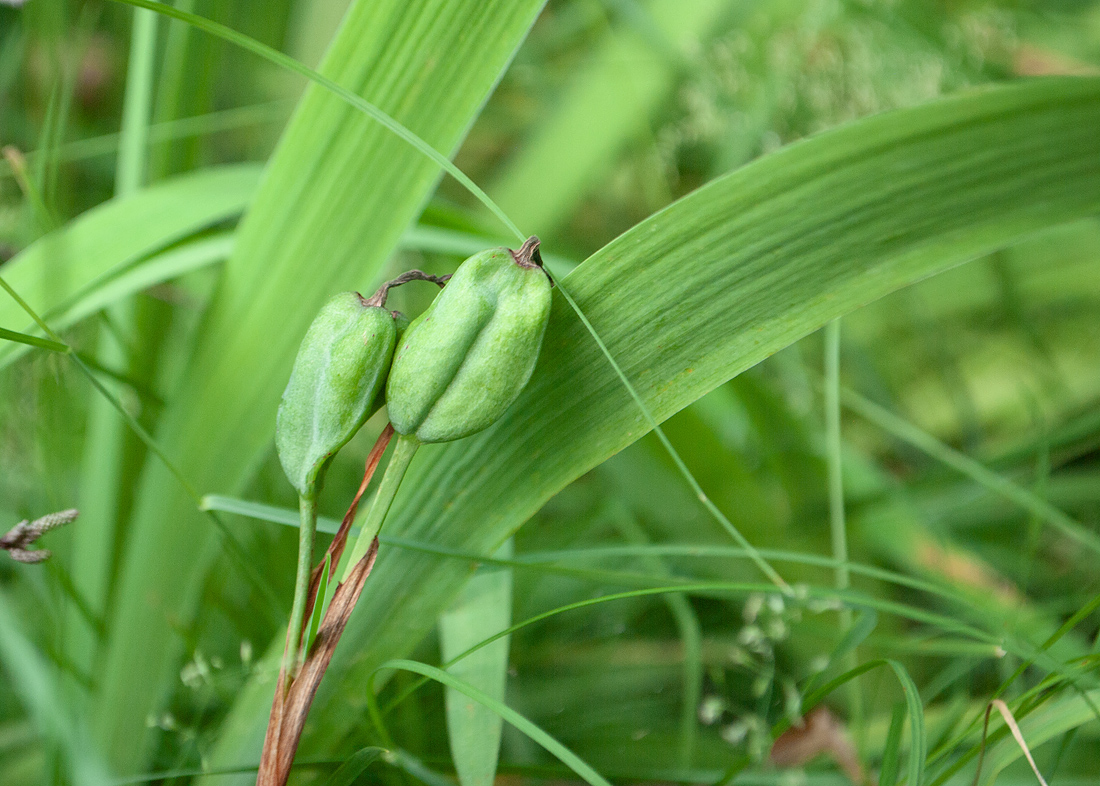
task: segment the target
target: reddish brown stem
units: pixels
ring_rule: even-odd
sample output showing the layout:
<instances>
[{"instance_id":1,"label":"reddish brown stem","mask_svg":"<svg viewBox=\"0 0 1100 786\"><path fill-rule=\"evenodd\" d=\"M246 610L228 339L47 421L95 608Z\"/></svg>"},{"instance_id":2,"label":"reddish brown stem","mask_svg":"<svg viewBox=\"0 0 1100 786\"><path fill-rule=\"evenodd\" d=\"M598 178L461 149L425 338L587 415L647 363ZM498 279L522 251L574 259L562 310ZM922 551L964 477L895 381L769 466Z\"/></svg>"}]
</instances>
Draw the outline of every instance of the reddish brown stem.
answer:
<instances>
[{"instance_id":1,"label":"reddish brown stem","mask_svg":"<svg viewBox=\"0 0 1100 786\"><path fill-rule=\"evenodd\" d=\"M342 520L340 527L322 558L313 569L311 573L305 613L303 620L303 627L298 636L303 634L308 625L307 621L311 619L318 589L326 558L331 560L331 572L335 575L336 568L342 556L350 529L356 515L359 503L369 484L394 434L393 426L388 423L376 441L366 460L365 471L361 484Z\"/></svg>"}]
</instances>

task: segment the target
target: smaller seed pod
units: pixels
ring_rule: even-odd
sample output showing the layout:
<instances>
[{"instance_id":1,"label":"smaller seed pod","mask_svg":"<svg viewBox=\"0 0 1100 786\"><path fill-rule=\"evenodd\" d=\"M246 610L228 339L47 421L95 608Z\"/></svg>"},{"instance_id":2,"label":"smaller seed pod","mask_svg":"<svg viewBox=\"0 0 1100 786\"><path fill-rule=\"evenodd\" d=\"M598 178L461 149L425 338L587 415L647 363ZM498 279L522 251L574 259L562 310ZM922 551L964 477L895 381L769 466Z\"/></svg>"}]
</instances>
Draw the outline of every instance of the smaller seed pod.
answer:
<instances>
[{"instance_id":1,"label":"smaller seed pod","mask_svg":"<svg viewBox=\"0 0 1100 786\"><path fill-rule=\"evenodd\" d=\"M289 480L304 498L313 499L319 490L325 468L337 451L346 444L381 403L380 396L391 360L397 333L394 314L380 305L354 292L344 292L333 297L321 310L310 326L301 344L276 417L276 446L280 461Z\"/></svg>"},{"instance_id":2,"label":"smaller seed pod","mask_svg":"<svg viewBox=\"0 0 1100 786\"><path fill-rule=\"evenodd\" d=\"M398 344L386 389L387 411L397 434L414 436L422 442L446 442L474 434L495 422L516 399L534 370L549 316L551 283L540 262L538 237L530 237L517 252L502 247L481 252L465 260L427 310L414 320Z\"/></svg>"},{"instance_id":3,"label":"smaller seed pod","mask_svg":"<svg viewBox=\"0 0 1100 786\"><path fill-rule=\"evenodd\" d=\"M411 324L410 318L398 309L390 312L393 318L395 327L395 346L400 342L405 332ZM384 378L368 411L372 414L380 409L386 404L385 391L385 380Z\"/></svg>"}]
</instances>

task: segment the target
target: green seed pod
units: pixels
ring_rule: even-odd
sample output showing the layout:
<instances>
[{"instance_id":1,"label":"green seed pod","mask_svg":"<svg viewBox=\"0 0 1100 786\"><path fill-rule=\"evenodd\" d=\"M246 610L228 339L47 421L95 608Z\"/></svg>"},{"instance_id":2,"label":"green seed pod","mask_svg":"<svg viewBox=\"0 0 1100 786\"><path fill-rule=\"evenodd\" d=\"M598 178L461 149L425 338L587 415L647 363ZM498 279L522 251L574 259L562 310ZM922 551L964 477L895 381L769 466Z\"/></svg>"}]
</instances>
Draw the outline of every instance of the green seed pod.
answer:
<instances>
[{"instance_id":1,"label":"green seed pod","mask_svg":"<svg viewBox=\"0 0 1100 786\"><path fill-rule=\"evenodd\" d=\"M393 318L395 326L395 345L400 342L405 332L411 324L411 321L407 315L400 311L395 310L390 312ZM385 394L385 384L379 386L376 396L368 411L372 414L382 408L386 404Z\"/></svg>"},{"instance_id":2,"label":"green seed pod","mask_svg":"<svg viewBox=\"0 0 1100 786\"><path fill-rule=\"evenodd\" d=\"M541 266L537 237L532 237L516 252L502 248L483 251L463 263L428 309L412 323L399 343L387 383L386 398L390 420L398 434L413 435L423 442L445 442L480 432L498 419L518 396L532 374L539 353L550 310L550 280Z\"/></svg>"},{"instance_id":3,"label":"green seed pod","mask_svg":"<svg viewBox=\"0 0 1100 786\"><path fill-rule=\"evenodd\" d=\"M365 421L377 408L396 340L395 318L391 312L354 292L346 292L335 296L323 307L309 328L299 350L276 417L276 446L280 461L289 480L303 497L313 499L319 489L324 469L338 450L351 439Z\"/></svg>"},{"instance_id":4,"label":"green seed pod","mask_svg":"<svg viewBox=\"0 0 1100 786\"><path fill-rule=\"evenodd\" d=\"M399 311L392 311L391 314L395 322L396 334L399 340L411 325L411 321L407 315Z\"/></svg>"}]
</instances>

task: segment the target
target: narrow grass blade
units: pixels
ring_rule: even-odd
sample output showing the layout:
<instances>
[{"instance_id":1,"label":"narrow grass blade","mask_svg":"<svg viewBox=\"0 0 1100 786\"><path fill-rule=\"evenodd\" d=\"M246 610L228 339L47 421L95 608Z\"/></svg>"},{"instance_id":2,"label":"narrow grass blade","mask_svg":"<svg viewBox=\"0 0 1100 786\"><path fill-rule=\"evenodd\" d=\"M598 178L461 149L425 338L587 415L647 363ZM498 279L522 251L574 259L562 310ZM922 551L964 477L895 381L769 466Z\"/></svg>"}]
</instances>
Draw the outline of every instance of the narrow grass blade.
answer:
<instances>
[{"instance_id":1,"label":"narrow grass blade","mask_svg":"<svg viewBox=\"0 0 1100 786\"><path fill-rule=\"evenodd\" d=\"M325 782L324 786L352 786L356 781L367 769L371 765L386 753L384 749L376 747L367 747L359 750L343 763Z\"/></svg>"},{"instance_id":2,"label":"narrow grass blade","mask_svg":"<svg viewBox=\"0 0 1100 786\"><path fill-rule=\"evenodd\" d=\"M428 665L409 660L397 659L380 664L379 668L401 669L424 675L460 692L490 710L515 727L560 760L591 786L611 786L608 782L587 764L564 746L540 728L504 704L445 671Z\"/></svg>"},{"instance_id":3,"label":"narrow grass blade","mask_svg":"<svg viewBox=\"0 0 1100 786\"><path fill-rule=\"evenodd\" d=\"M835 586L842 591L850 585L848 562L848 541L842 463L841 417L839 397L841 350L841 320L837 319L828 323L824 329L825 356L824 361L824 412L830 531L833 557L838 561L835 571ZM862 712L863 704L858 682L853 682L848 689L849 723L856 728L862 726ZM852 613L850 609L842 609L839 614L841 630L848 631L852 628ZM856 666L857 656L853 645L844 656L848 667Z\"/></svg>"},{"instance_id":4,"label":"narrow grass blade","mask_svg":"<svg viewBox=\"0 0 1100 786\"><path fill-rule=\"evenodd\" d=\"M206 511L218 511L245 516L253 519L275 523L297 528L300 524L298 511L221 495L208 494L202 498L200 509ZM339 529L340 521L324 517L318 517L317 530L329 534L335 534Z\"/></svg>"},{"instance_id":5,"label":"narrow grass blade","mask_svg":"<svg viewBox=\"0 0 1100 786\"><path fill-rule=\"evenodd\" d=\"M830 655L830 662L837 663L843 659L867 639L874 630L878 623L878 616L873 610L865 609L859 615Z\"/></svg>"},{"instance_id":6,"label":"narrow grass blade","mask_svg":"<svg viewBox=\"0 0 1100 786\"><path fill-rule=\"evenodd\" d=\"M25 334L3 328L0 328L0 339L54 352L67 353L69 350L68 346L51 340Z\"/></svg>"},{"instance_id":7,"label":"narrow grass blade","mask_svg":"<svg viewBox=\"0 0 1100 786\"><path fill-rule=\"evenodd\" d=\"M128 196L139 190L145 181L148 133L152 110L152 91L157 50L156 41L158 17L152 10L134 9L133 20L120 134L119 153L116 168L115 192L118 197Z\"/></svg>"},{"instance_id":8,"label":"narrow grass blade","mask_svg":"<svg viewBox=\"0 0 1100 786\"><path fill-rule=\"evenodd\" d=\"M905 699L910 727L910 745L907 768L906 786L921 786L927 754L927 738L924 720L924 709L916 686L904 665L894 659L885 662L894 672L901 684Z\"/></svg>"},{"instance_id":9,"label":"narrow grass blade","mask_svg":"<svg viewBox=\"0 0 1100 786\"><path fill-rule=\"evenodd\" d=\"M896 786L900 757L901 738L904 722L907 712L907 705L903 702L898 702L892 709L890 725L887 734L878 782L880 786Z\"/></svg>"},{"instance_id":10,"label":"narrow grass blade","mask_svg":"<svg viewBox=\"0 0 1100 786\"><path fill-rule=\"evenodd\" d=\"M861 644L868 638L878 624L878 614L872 609L863 609L848 628L844 632L843 636L829 656L828 664L831 668L843 663L847 669L855 668L856 663L846 662L847 657ZM813 689L824 673L820 673L811 677L803 689L804 693Z\"/></svg>"}]
</instances>

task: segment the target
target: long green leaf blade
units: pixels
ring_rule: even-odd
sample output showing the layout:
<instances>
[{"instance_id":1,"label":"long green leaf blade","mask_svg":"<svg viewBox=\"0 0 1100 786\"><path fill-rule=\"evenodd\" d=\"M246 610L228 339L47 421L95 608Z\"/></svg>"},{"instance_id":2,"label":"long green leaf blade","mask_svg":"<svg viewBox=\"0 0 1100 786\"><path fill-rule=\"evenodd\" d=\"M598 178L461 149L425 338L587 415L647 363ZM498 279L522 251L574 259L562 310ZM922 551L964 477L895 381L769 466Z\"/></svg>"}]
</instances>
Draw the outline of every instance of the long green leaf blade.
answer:
<instances>
[{"instance_id":1,"label":"long green leaf blade","mask_svg":"<svg viewBox=\"0 0 1100 786\"><path fill-rule=\"evenodd\" d=\"M1014 241L1034 230L1094 213L1100 201L1100 79L1062 79L1023 83L871 118L793 146L712 183L632 229L576 269L564 281L659 419L666 418L704 393L833 318L900 287ZM387 526L388 533L485 554L560 488L646 432L644 421L575 316L556 298L540 365L518 404L491 430L461 442L422 449ZM465 578L466 570L423 555L383 553L330 671L357 682L385 656L408 651L426 630L410 620L409 609L435 609L447 602ZM317 739L337 739L344 728L338 679L321 686Z\"/></svg>"},{"instance_id":2,"label":"long green leaf blade","mask_svg":"<svg viewBox=\"0 0 1100 786\"><path fill-rule=\"evenodd\" d=\"M927 752L927 738L924 721L924 712L919 693L914 682L903 664L895 660L887 660L886 662L896 674L904 693L910 727L910 736L911 740L907 768L907 786L921 786Z\"/></svg>"},{"instance_id":3,"label":"long green leaf blade","mask_svg":"<svg viewBox=\"0 0 1100 786\"><path fill-rule=\"evenodd\" d=\"M439 179L439 166L326 90L312 85L306 92L271 161L253 206L243 221L202 332L202 340L164 416L158 438L202 492L237 493L272 439L275 410L303 332L321 304L335 291L368 287ZM352 5L320 70L325 76L377 105L446 155L457 147L541 7L541 1L359 1ZM169 474L150 464L139 491L106 653L98 728L108 745L112 761L125 773L141 767L152 740L143 719L160 706L172 684L181 644L171 631L169 617L188 618L193 612L203 577L215 554L211 530ZM241 744L259 750L248 730Z\"/></svg>"},{"instance_id":4,"label":"long green leaf blade","mask_svg":"<svg viewBox=\"0 0 1100 786\"><path fill-rule=\"evenodd\" d=\"M491 567L480 569L465 587L453 606L441 616L439 621L441 654L444 661L449 661L482 641L507 629L511 625L512 591L512 572L510 568ZM453 687L445 689L447 728L455 767L462 786L491 786L495 779L502 729L501 717ZM504 702L509 654L509 637L504 637L448 667L447 671L498 702ZM508 560L513 554L513 545L511 539L493 556Z\"/></svg>"}]
</instances>

